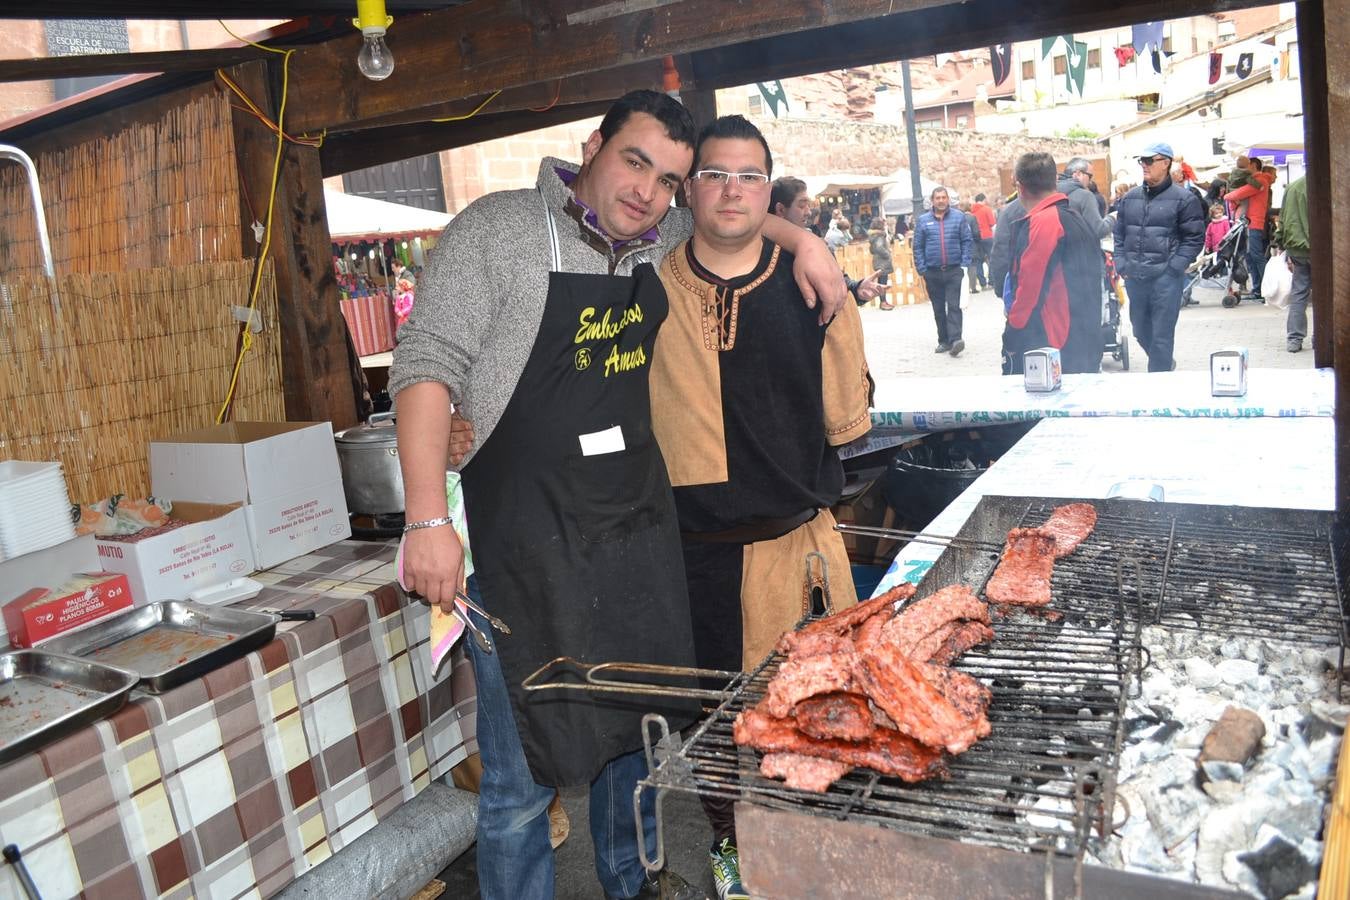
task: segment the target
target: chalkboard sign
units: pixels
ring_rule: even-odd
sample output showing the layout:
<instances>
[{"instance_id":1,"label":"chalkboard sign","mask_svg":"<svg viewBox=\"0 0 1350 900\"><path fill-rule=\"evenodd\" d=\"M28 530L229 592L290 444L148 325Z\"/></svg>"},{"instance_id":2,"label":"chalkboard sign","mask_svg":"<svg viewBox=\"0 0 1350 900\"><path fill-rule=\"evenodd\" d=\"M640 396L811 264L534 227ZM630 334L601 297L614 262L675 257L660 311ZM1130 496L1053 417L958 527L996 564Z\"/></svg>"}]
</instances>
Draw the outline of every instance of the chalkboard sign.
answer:
<instances>
[{"instance_id":1,"label":"chalkboard sign","mask_svg":"<svg viewBox=\"0 0 1350 900\"><path fill-rule=\"evenodd\" d=\"M130 52L129 37L125 19L62 19L44 21L48 56L65 56L125 53ZM94 76L79 78L61 78L54 81L55 99L60 100L115 80L121 76Z\"/></svg>"}]
</instances>

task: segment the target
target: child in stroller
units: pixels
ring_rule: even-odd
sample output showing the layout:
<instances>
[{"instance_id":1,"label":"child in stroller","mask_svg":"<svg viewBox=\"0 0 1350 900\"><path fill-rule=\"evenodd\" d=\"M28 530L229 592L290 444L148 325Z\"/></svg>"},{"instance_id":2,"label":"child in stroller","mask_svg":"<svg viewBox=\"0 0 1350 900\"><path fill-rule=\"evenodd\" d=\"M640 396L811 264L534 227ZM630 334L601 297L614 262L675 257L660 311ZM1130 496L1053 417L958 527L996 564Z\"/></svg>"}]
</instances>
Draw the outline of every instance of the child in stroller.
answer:
<instances>
[{"instance_id":1,"label":"child in stroller","mask_svg":"<svg viewBox=\"0 0 1350 900\"><path fill-rule=\"evenodd\" d=\"M1199 284L1222 288L1225 293L1221 304L1227 308L1236 306L1248 281L1248 275L1244 259L1247 245L1248 223L1246 217L1239 217L1227 229L1223 229L1219 219L1214 217L1214 210L1226 222L1222 206L1216 204L1211 210L1212 218L1206 234L1205 249L1186 271L1192 277L1182 292L1183 306L1198 305L1199 301L1193 298L1193 290Z\"/></svg>"}]
</instances>

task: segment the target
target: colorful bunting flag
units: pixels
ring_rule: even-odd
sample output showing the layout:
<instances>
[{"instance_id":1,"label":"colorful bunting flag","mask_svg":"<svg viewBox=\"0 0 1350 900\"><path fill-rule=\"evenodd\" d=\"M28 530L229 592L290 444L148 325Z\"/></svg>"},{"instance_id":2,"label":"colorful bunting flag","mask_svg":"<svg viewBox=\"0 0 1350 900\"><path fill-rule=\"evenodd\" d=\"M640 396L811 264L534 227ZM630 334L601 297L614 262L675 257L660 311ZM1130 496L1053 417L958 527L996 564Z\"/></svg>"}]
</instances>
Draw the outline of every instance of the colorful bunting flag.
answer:
<instances>
[{"instance_id":1,"label":"colorful bunting flag","mask_svg":"<svg viewBox=\"0 0 1350 900\"><path fill-rule=\"evenodd\" d=\"M1161 49L1164 38L1164 25L1162 21L1137 24L1132 26L1132 45L1138 54L1142 54L1151 48Z\"/></svg>"},{"instance_id":2,"label":"colorful bunting flag","mask_svg":"<svg viewBox=\"0 0 1350 900\"><path fill-rule=\"evenodd\" d=\"M1136 57L1136 52L1134 47L1128 45L1115 48L1114 53L1117 59L1119 67L1123 67L1132 62Z\"/></svg>"},{"instance_id":3,"label":"colorful bunting flag","mask_svg":"<svg viewBox=\"0 0 1350 900\"><path fill-rule=\"evenodd\" d=\"M1208 83L1212 85L1218 82L1222 74L1222 54L1219 52L1211 52L1209 60L1209 72Z\"/></svg>"},{"instance_id":4,"label":"colorful bunting flag","mask_svg":"<svg viewBox=\"0 0 1350 900\"><path fill-rule=\"evenodd\" d=\"M1236 67L1236 74L1241 79L1245 79L1252 74L1254 63L1254 54L1251 52L1246 52L1239 55L1238 61Z\"/></svg>"},{"instance_id":5,"label":"colorful bunting flag","mask_svg":"<svg viewBox=\"0 0 1350 900\"><path fill-rule=\"evenodd\" d=\"M776 80L770 83L757 83L757 87L775 118L779 118L779 108L780 102L785 112L788 108L788 101L785 90L780 80Z\"/></svg>"},{"instance_id":6,"label":"colorful bunting flag","mask_svg":"<svg viewBox=\"0 0 1350 900\"><path fill-rule=\"evenodd\" d=\"M1068 48L1066 74L1066 87L1082 97L1085 80L1087 55L1087 46L1084 42L1068 41Z\"/></svg>"},{"instance_id":7,"label":"colorful bunting flag","mask_svg":"<svg viewBox=\"0 0 1350 900\"><path fill-rule=\"evenodd\" d=\"M995 86L1002 85L1011 72L1011 44L1002 43L990 46L990 57Z\"/></svg>"}]
</instances>

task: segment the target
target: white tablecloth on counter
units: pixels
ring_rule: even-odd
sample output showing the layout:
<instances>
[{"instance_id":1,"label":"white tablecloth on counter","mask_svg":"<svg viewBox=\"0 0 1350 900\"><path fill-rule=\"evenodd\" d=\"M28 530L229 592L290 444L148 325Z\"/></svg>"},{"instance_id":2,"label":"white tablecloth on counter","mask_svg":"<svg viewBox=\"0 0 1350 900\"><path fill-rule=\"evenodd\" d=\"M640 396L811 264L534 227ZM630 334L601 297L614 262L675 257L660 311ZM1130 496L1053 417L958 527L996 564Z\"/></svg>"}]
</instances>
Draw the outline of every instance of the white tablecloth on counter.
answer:
<instances>
[{"instance_id":1,"label":"white tablecloth on counter","mask_svg":"<svg viewBox=\"0 0 1350 900\"><path fill-rule=\"evenodd\" d=\"M1084 417L1163 418L1258 418L1329 417L1334 415L1335 382L1332 369L1299 370L1261 369L1249 371L1248 391L1245 397L1211 397L1208 372L1185 371L1128 375L1116 373L1065 375L1061 389L1048 393L1026 392L1021 376L898 377L878 380L872 417L873 430L931 431L1051 418Z\"/></svg>"},{"instance_id":2,"label":"white tablecloth on counter","mask_svg":"<svg viewBox=\"0 0 1350 900\"><path fill-rule=\"evenodd\" d=\"M1240 418L1052 418L1039 423L944 510L923 532L941 536L955 536L985 495L1105 498L1116 483L1135 480L1162 485L1165 501L1246 506L1329 510L1335 507L1334 420L1326 417ZM877 594L903 581L918 583L944 547L910 542L899 554L876 589Z\"/></svg>"}]
</instances>

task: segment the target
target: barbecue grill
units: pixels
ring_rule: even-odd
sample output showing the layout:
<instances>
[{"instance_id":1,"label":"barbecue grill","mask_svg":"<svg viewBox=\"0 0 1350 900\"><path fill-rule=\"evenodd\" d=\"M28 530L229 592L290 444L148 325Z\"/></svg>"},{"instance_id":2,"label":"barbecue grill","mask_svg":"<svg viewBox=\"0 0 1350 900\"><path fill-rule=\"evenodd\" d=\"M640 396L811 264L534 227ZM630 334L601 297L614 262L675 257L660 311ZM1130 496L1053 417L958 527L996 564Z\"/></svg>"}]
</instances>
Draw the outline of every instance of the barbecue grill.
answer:
<instances>
[{"instance_id":1,"label":"barbecue grill","mask_svg":"<svg viewBox=\"0 0 1350 900\"><path fill-rule=\"evenodd\" d=\"M738 713L758 704L782 659L777 653L712 696L718 701L688 738L680 744L654 716L645 735L651 772L637 790L655 790L658 804L668 790L735 799L742 874L751 890L772 898L865 894L896 897L1242 897L1239 893L1084 864L1085 855L1109 832L1126 703L1148 661L1139 637L1145 625L1301 641L1344 649L1346 634L1329 513L1171 504L1114 499L1089 501L1098 509L1097 527L1077 551L1054 565L1052 608L1038 617L1021 611L994 623L997 639L964 655L955 666L991 686L990 735L950 762L951 778L913 784L857 769L822 794L796 789L758 774L758 753L734 744L731 725ZM1012 527L1041 525L1064 499L985 497L956 538L911 537L948 544L919 586L916 598L961 581L981 593ZM664 860L660 842L656 860L643 860L656 869Z\"/></svg>"}]
</instances>

